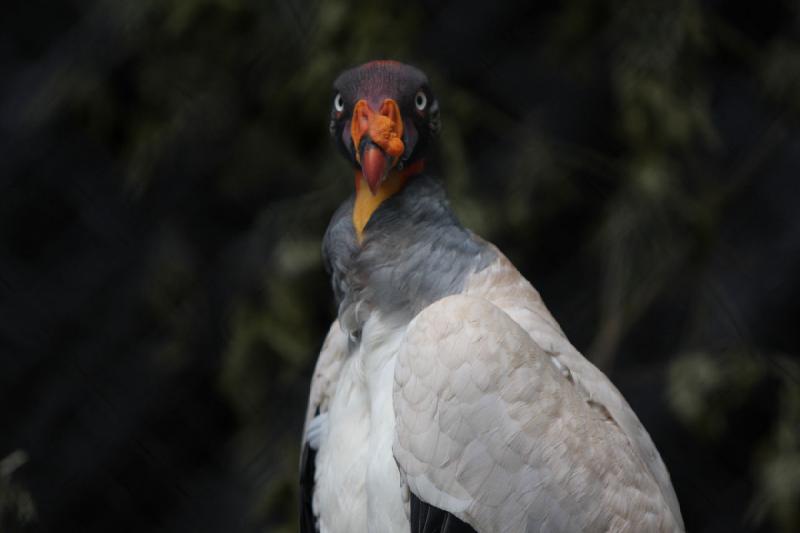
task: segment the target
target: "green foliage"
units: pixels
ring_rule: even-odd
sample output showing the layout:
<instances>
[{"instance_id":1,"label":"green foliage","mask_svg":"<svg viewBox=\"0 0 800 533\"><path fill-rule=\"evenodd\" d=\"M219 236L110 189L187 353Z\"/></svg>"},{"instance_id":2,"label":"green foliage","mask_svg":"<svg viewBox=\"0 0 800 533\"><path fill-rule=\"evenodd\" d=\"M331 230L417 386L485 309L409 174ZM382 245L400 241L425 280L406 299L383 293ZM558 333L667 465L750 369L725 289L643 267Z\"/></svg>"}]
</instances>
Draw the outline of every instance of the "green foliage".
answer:
<instances>
[{"instance_id":1,"label":"green foliage","mask_svg":"<svg viewBox=\"0 0 800 533\"><path fill-rule=\"evenodd\" d=\"M797 380L800 375L800 364L781 356L780 360L784 373L780 373L779 407L776 426L764 442L755 466L759 489L753 503L755 514L759 519L764 519L767 514L781 530L787 532L797 531L800 526L800 513L797 505L800 500L800 390Z\"/></svg>"},{"instance_id":2,"label":"green foliage","mask_svg":"<svg viewBox=\"0 0 800 533\"><path fill-rule=\"evenodd\" d=\"M723 354L715 356L704 353L695 352L682 355L673 361L670 367L668 396L672 408L683 423L705 439L718 440L724 437L729 425L735 422L729 418L731 413L749 401L754 388L767 371L764 364L745 354Z\"/></svg>"}]
</instances>

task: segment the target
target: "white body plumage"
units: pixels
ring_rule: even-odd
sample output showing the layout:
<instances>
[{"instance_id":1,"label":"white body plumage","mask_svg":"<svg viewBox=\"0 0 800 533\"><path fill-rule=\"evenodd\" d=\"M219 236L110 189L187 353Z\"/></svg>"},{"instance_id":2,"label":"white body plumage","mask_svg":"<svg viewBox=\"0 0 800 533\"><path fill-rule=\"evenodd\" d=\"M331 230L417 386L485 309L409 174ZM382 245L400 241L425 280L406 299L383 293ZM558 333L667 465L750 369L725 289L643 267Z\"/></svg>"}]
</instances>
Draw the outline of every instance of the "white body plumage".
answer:
<instances>
[{"instance_id":1,"label":"white body plumage","mask_svg":"<svg viewBox=\"0 0 800 533\"><path fill-rule=\"evenodd\" d=\"M335 391L331 398L326 423L328 429L321 434L315 481L317 488L314 497L315 512L319 515L320 533L327 533L363 531L388 532L407 532L409 528L407 513L401 493L400 474L392 452L395 424L392 396L395 364L407 324L393 324L374 313L365 324L359 346L342 365Z\"/></svg>"}]
</instances>

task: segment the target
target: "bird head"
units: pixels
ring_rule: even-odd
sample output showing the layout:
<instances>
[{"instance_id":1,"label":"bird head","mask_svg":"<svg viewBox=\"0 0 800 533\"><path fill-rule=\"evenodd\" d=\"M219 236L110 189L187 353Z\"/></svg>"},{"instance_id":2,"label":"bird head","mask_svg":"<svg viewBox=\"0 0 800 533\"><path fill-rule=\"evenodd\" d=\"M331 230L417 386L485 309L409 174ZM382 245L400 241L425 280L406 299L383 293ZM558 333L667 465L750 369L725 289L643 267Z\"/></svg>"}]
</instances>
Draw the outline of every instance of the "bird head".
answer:
<instances>
[{"instance_id":1,"label":"bird head","mask_svg":"<svg viewBox=\"0 0 800 533\"><path fill-rule=\"evenodd\" d=\"M417 68L394 61L373 61L343 72L334 82L331 112L330 131L340 150L355 167L357 175L356 187L362 179L374 196L392 172L409 174L419 171L424 163L430 139L440 130L439 107L424 73Z\"/></svg>"}]
</instances>

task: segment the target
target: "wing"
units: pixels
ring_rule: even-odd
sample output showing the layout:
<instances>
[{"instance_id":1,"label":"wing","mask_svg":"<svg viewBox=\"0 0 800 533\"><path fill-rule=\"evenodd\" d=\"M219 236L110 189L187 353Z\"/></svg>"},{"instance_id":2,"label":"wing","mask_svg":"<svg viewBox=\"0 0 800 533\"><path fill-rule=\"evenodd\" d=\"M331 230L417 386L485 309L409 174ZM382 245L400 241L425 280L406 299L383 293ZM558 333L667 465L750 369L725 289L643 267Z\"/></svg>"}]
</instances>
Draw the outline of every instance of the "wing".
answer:
<instances>
[{"instance_id":1,"label":"wing","mask_svg":"<svg viewBox=\"0 0 800 533\"><path fill-rule=\"evenodd\" d=\"M424 309L410 324L395 367L394 404L396 416L395 457L411 494L427 505L450 514L481 532L560 531L676 531L680 529L655 479L624 432L603 407L586 400L572 382L524 329L498 307L480 298L458 295L445 298Z\"/></svg>"},{"instance_id":2,"label":"wing","mask_svg":"<svg viewBox=\"0 0 800 533\"><path fill-rule=\"evenodd\" d=\"M315 463L319 434L325 427L330 396L335 389L342 363L347 355L347 336L340 328L337 320L331 327L321 349L312 379L301 447L300 482L300 532L305 533L314 533L318 531L317 519L313 510L313 500L315 477Z\"/></svg>"},{"instance_id":3,"label":"wing","mask_svg":"<svg viewBox=\"0 0 800 533\"><path fill-rule=\"evenodd\" d=\"M477 296L491 302L505 312L527 332L535 342L551 356L551 360L572 383L579 394L586 402L600 409L604 409L629 439L635 451L651 472L681 529L683 525L679 504L670 480L669 474L649 435L623 396L605 375L581 354L568 340L547 308L538 292L497 248L493 246L498 258L492 265L471 277L465 289L464 294Z\"/></svg>"}]
</instances>

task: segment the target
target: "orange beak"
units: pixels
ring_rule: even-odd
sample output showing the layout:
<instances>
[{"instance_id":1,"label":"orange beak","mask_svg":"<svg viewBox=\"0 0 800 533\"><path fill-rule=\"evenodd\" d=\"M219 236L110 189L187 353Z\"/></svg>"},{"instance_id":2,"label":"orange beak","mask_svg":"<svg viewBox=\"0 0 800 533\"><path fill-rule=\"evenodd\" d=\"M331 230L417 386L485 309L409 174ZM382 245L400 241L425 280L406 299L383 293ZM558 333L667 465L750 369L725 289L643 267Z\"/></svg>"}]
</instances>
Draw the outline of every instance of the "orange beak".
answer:
<instances>
[{"instance_id":1,"label":"orange beak","mask_svg":"<svg viewBox=\"0 0 800 533\"><path fill-rule=\"evenodd\" d=\"M378 188L390 171L398 162L405 149L402 139L403 129L403 123L398 105L394 99L384 99L378 112L371 109L366 100L362 99L355 104L351 125L351 135L354 143L356 154L356 159L361 166L363 175L373 195L377 192Z\"/></svg>"}]
</instances>

